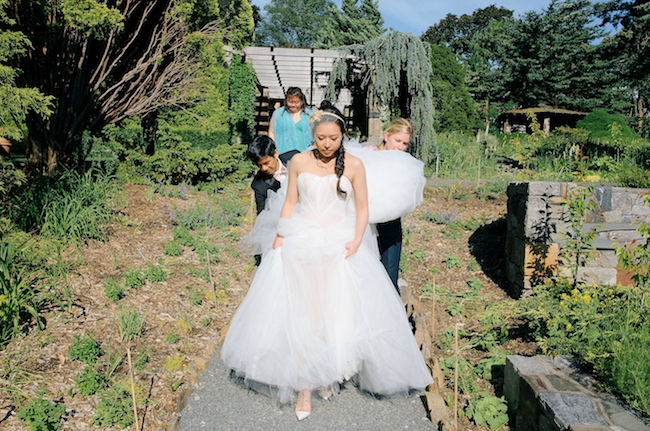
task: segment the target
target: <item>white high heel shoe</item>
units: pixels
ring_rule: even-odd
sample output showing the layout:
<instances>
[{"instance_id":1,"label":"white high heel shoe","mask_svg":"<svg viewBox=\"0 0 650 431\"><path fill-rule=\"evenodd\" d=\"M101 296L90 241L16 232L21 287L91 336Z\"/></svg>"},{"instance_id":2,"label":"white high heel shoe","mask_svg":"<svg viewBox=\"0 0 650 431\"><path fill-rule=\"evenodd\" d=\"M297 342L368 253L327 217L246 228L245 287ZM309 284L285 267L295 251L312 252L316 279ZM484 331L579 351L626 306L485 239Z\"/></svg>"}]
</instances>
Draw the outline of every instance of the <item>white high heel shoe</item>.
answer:
<instances>
[{"instance_id":1,"label":"white high heel shoe","mask_svg":"<svg viewBox=\"0 0 650 431\"><path fill-rule=\"evenodd\" d=\"M296 416L299 421L303 420L309 416L311 412L311 391L306 390L299 392L297 401L295 411Z\"/></svg>"}]
</instances>

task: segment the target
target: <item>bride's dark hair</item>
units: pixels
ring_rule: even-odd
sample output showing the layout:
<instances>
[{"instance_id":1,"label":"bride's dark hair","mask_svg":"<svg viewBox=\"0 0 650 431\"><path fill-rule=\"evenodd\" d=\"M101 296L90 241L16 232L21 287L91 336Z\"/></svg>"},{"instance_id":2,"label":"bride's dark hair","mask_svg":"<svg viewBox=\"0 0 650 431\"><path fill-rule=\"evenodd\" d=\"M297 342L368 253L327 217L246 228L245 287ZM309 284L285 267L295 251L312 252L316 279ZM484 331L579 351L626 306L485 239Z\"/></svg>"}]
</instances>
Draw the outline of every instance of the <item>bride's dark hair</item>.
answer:
<instances>
[{"instance_id":1,"label":"bride's dark hair","mask_svg":"<svg viewBox=\"0 0 650 431\"><path fill-rule=\"evenodd\" d=\"M318 109L312 116L312 132L318 124L325 122L331 122L336 124L340 127L342 136L341 144L336 153L335 169L335 173L338 179L337 184L337 193L344 198L348 193L340 188L340 179L344 171L345 150L343 144L343 138L345 137L346 127L343 115L340 111L327 100L323 100ZM319 160L319 154L317 148L313 148L313 152L315 157Z\"/></svg>"}]
</instances>

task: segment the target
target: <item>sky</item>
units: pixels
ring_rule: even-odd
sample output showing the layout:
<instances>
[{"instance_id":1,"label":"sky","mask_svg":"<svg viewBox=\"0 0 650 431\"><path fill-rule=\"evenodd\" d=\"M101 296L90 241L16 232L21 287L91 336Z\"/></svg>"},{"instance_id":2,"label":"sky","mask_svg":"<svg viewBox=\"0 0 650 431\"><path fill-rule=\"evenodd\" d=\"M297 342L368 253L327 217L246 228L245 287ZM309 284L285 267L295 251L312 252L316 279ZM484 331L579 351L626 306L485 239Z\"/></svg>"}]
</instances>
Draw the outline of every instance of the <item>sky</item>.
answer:
<instances>
[{"instance_id":1,"label":"sky","mask_svg":"<svg viewBox=\"0 0 650 431\"><path fill-rule=\"evenodd\" d=\"M504 7L514 12L514 16L517 17L529 11L535 11L540 12L548 6L551 0L529 0L525 1L519 0L379 0L378 3L380 12L385 22L385 27L404 32L409 32L419 37L432 25L436 24L449 13L459 16L466 14L471 15L475 10L487 7L494 4L498 7ZM262 8L271 0L251 0L252 4ZM340 7L342 0L333 0Z\"/></svg>"}]
</instances>

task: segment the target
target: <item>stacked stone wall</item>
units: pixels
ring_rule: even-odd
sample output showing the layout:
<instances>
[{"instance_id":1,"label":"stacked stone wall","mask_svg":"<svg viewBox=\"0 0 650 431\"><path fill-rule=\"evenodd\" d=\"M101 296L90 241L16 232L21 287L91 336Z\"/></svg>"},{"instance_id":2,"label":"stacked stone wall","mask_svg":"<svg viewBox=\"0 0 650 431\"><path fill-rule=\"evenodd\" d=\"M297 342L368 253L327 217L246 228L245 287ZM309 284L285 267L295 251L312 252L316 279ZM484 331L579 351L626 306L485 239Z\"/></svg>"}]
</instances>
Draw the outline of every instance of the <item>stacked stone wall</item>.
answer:
<instances>
[{"instance_id":1,"label":"stacked stone wall","mask_svg":"<svg viewBox=\"0 0 650 431\"><path fill-rule=\"evenodd\" d=\"M569 269L559 258L571 227L564 217L566 204L573 188L584 186L573 183L549 182L513 182L508 187L506 255L506 270L511 290L516 297L531 294L532 287L552 276L569 274ZM594 194L589 198L594 200L596 210L584 220L583 231L595 230L597 235L593 243L595 249L587 265L579 269L579 276L583 281L609 285L618 283L629 284L629 277L618 265L615 248L641 238L635 227L635 221L650 222L650 208L644 204L644 196L650 193L649 189L639 189L605 186L593 186Z\"/></svg>"}]
</instances>

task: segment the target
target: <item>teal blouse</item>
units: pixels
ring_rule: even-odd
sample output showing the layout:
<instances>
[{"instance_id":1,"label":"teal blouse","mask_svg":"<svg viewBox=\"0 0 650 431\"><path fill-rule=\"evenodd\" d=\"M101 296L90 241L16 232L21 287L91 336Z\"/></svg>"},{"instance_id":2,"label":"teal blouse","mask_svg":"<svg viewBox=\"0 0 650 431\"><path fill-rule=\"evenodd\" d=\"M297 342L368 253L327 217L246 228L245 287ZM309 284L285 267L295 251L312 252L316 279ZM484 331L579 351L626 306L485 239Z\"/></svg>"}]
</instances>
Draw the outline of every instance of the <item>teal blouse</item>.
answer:
<instances>
[{"instance_id":1,"label":"teal blouse","mask_svg":"<svg viewBox=\"0 0 650 431\"><path fill-rule=\"evenodd\" d=\"M292 115L282 107L273 112L272 119L274 138L279 154L292 150L297 150L301 152L311 145L313 141L309 128L309 118L312 112L311 110L307 109L306 112L301 112L301 117L299 121L294 123Z\"/></svg>"}]
</instances>

